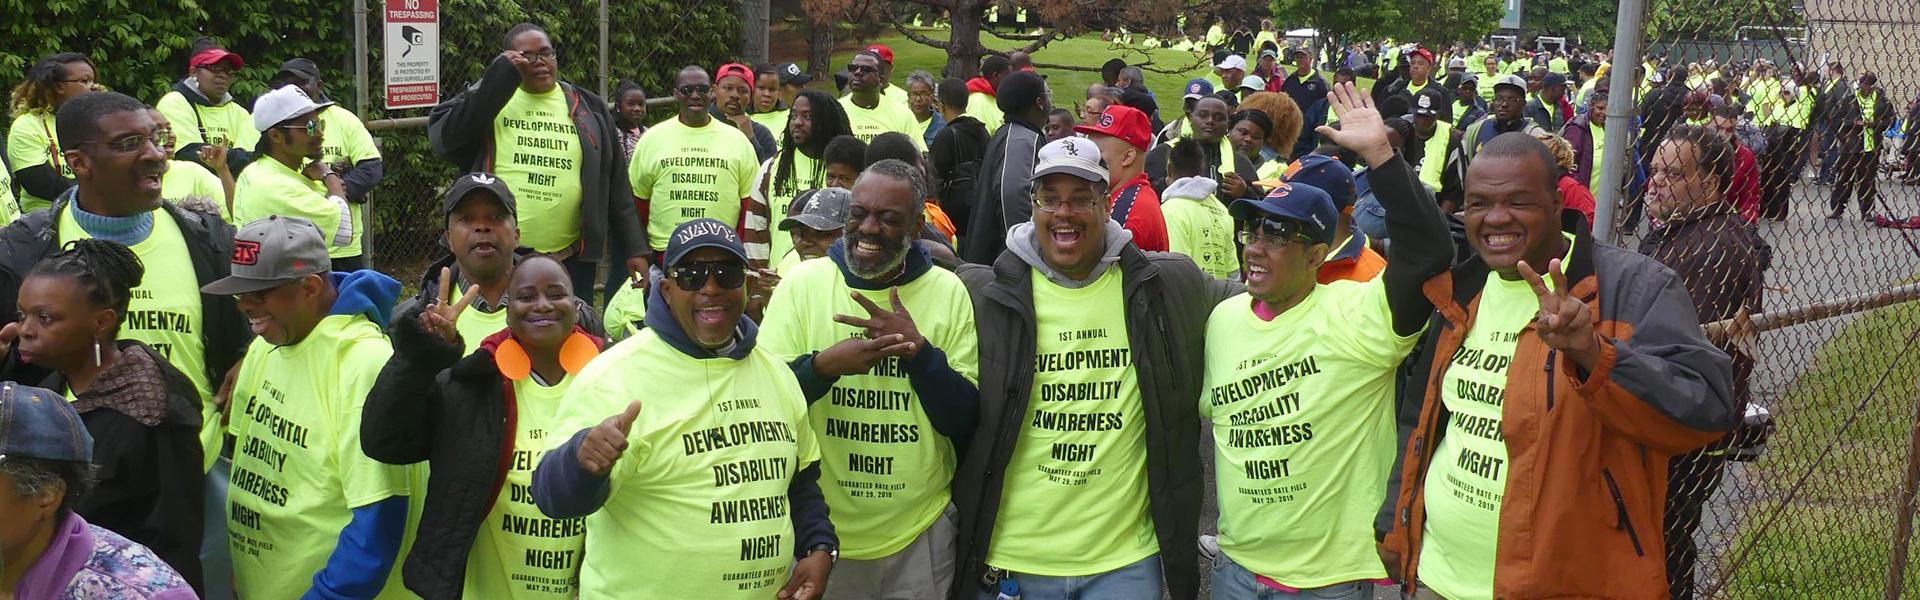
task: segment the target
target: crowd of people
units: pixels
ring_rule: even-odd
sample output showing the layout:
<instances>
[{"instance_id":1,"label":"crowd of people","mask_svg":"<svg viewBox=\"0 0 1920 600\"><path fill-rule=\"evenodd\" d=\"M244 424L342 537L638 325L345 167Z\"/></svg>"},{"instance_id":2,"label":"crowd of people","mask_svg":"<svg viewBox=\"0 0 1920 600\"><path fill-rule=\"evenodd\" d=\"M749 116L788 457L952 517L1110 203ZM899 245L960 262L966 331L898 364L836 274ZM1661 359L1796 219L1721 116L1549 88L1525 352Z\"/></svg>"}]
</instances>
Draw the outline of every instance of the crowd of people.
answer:
<instances>
[{"instance_id":1,"label":"crowd of people","mask_svg":"<svg viewBox=\"0 0 1920 600\"><path fill-rule=\"evenodd\" d=\"M1748 63L1640 66L1644 90L1609 90L1607 54L1379 43L1312 49L1262 30L1167 43L1214 53L1214 73L1174 90L1149 90L1142 66L1111 60L1088 90L1054 90L1026 53L986 56L972 78L896 73L889 47L863 47L828 86L792 63L687 65L673 75L671 118L647 119L647 89L625 82L609 100L559 78L560 41L534 23L513 26L480 78L431 109L430 148L459 171L437 200L446 254L418 275L416 294L365 261L366 199L386 174L377 146L357 116L331 101L312 61L291 57L249 107L228 93L243 58L208 41L195 46L180 82L154 104L100 88L86 55L57 53L35 64L15 92L1 199L0 303L16 313L0 332L0 589L20 598L611 598L1192 599L1206 583L1215 599L1372 598L1377 586L1413 598L1692 597L1698 518L1733 450L1758 443L1748 385L1754 359L1701 325L1757 313L1770 256L1758 223L1783 218L1806 162L1833 181L1833 219L1855 194L1869 215L1892 106L1872 74ZM1629 188L1628 214L1651 229L1634 251L1596 240L1592 187ZM1625 178L1600 182L1610 96L1641 99Z\"/></svg>"}]
</instances>

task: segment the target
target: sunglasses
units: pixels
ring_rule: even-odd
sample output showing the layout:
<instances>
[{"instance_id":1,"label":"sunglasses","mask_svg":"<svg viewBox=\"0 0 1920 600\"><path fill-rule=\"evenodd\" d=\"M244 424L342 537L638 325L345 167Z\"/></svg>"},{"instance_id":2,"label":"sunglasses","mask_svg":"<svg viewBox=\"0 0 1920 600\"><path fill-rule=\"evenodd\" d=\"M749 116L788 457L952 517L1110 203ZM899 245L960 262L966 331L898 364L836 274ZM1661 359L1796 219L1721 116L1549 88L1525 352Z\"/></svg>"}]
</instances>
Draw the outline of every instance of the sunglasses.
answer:
<instances>
[{"instance_id":1,"label":"sunglasses","mask_svg":"<svg viewBox=\"0 0 1920 600\"><path fill-rule=\"evenodd\" d=\"M1307 234L1303 225L1293 221L1262 218L1247 222L1237 233L1237 239L1242 246L1253 246L1257 241L1273 249L1295 241L1310 245L1318 242Z\"/></svg>"},{"instance_id":2,"label":"sunglasses","mask_svg":"<svg viewBox=\"0 0 1920 600\"><path fill-rule=\"evenodd\" d=\"M847 70L850 74L871 73L876 73L880 71L878 67L863 65L850 65Z\"/></svg>"},{"instance_id":3,"label":"sunglasses","mask_svg":"<svg viewBox=\"0 0 1920 600\"><path fill-rule=\"evenodd\" d=\"M724 289L738 289L744 285L746 277L745 265L734 262L697 262L673 267L670 276L683 291L694 292L703 288L708 280L713 279Z\"/></svg>"},{"instance_id":4,"label":"sunglasses","mask_svg":"<svg viewBox=\"0 0 1920 600\"><path fill-rule=\"evenodd\" d=\"M281 129L298 130L303 129L310 135L316 134L325 129L324 121L316 119L309 119L303 124L280 125L274 128Z\"/></svg>"},{"instance_id":5,"label":"sunglasses","mask_svg":"<svg viewBox=\"0 0 1920 600\"><path fill-rule=\"evenodd\" d=\"M691 97L692 96L705 95L711 92L713 86L706 84L694 84L690 85L684 85L677 88L680 94Z\"/></svg>"}]
</instances>

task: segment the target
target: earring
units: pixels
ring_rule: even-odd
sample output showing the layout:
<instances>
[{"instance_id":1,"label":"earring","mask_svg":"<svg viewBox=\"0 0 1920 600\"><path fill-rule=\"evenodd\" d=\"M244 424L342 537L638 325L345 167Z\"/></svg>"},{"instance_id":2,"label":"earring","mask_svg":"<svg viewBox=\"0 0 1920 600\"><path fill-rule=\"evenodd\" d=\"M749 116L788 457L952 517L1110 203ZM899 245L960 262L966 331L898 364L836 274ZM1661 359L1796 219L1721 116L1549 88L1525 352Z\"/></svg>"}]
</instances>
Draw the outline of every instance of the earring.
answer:
<instances>
[{"instance_id":1,"label":"earring","mask_svg":"<svg viewBox=\"0 0 1920 600\"><path fill-rule=\"evenodd\" d=\"M100 342L96 340L93 346L93 351L95 366L97 367L101 366L101 361L102 363Z\"/></svg>"}]
</instances>

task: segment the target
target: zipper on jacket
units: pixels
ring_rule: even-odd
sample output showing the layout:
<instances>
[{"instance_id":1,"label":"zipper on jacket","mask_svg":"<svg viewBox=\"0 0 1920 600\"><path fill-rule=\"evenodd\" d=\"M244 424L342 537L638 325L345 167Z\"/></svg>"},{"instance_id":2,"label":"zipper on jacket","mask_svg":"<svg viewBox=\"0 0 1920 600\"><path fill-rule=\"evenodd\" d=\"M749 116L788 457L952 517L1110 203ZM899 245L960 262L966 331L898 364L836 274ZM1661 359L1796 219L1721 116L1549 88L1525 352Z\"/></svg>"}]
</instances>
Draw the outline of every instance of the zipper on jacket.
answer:
<instances>
[{"instance_id":1,"label":"zipper on jacket","mask_svg":"<svg viewBox=\"0 0 1920 600\"><path fill-rule=\"evenodd\" d=\"M1624 530L1627 534L1637 557L1645 557L1641 543L1633 526L1616 482L1609 469L1602 467L1603 478L1608 487L1613 500L1616 506L1618 522L1616 528Z\"/></svg>"},{"instance_id":2,"label":"zipper on jacket","mask_svg":"<svg viewBox=\"0 0 1920 600\"><path fill-rule=\"evenodd\" d=\"M1553 409L1555 396L1555 383L1554 368L1557 356L1557 349L1550 349L1546 359L1545 368L1547 388L1546 395L1546 408L1549 412Z\"/></svg>"}]
</instances>

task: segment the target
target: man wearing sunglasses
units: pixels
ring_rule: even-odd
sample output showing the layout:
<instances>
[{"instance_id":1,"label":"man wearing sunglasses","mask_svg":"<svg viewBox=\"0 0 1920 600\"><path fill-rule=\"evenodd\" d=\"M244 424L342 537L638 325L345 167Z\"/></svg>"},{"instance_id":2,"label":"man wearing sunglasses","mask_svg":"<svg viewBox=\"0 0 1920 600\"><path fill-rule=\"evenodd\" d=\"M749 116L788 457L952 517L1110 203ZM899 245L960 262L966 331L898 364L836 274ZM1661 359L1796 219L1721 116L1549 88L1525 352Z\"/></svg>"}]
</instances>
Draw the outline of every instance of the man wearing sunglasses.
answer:
<instances>
[{"instance_id":1,"label":"man wearing sunglasses","mask_svg":"<svg viewBox=\"0 0 1920 600\"><path fill-rule=\"evenodd\" d=\"M862 140L870 142L874 137L887 132L899 132L913 139L917 148L925 151L924 130L906 103L894 100L885 96L881 62L874 50L863 50L852 58L847 69L850 76L849 93L839 100L846 111L853 134Z\"/></svg>"},{"instance_id":2,"label":"man wearing sunglasses","mask_svg":"<svg viewBox=\"0 0 1920 600\"><path fill-rule=\"evenodd\" d=\"M164 349L169 361L191 380L202 399L204 469L213 469L222 445L221 413L234 370L253 335L231 295L203 293L198 288L228 275L235 229L211 210L188 209L161 199L162 181L168 162L161 134L144 104L120 93L86 93L63 104L55 119L65 161L75 169L75 186L56 200L50 210L32 212L0 231L0 306L15 307L21 281L33 265L74 239L99 238L126 244L140 257L148 272L134 292L120 336ZM226 476L223 471L210 475L208 505L225 511ZM31 365L8 365L21 380L35 380ZM223 530L208 538L224 549Z\"/></svg>"},{"instance_id":3,"label":"man wearing sunglasses","mask_svg":"<svg viewBox=\"0 0 1920 600\"><path fill-rule=\"evenodd\" d=\"M750 200L759 163L752 143L738 128L716 119L710 109L714 90L707 72L699 66L686 66L676 75L674 97L681 104L677 118L653 126L637 145L627 172L639 210L639 222L645 227L654 253L665 250L670 233L685 223L704 218L714 219L743 231L754 232L750 242L764 244L771 212L767 205ZM766 268L766 259L757 257L749 263L754 270Z\"/></svg>"},{"instance_id":4,"label":"man wearing sunglasses","mask_svg":"<svg viewBox=\"0 0 1920 600\"><path fill-rule=\"evenodd\" d=\"M366 267L360 240L361 227L356 227L352 210L346 199L343 178L321 159L326 131L318 113L332 103L316 103L299 87L287 86L268 92L255 102L254 123L264 140L260 163L242 172L236 181L233 220L242 225L274 215L300 217L320 227L325 234L332 270L339 272L357 271Z\"/></svg>"},{"instance_id":5,"label":"man wearing sunglasses","mask_svg":"<svg viewBox=\"0 0 1920 600\"><path fill-rule=\"evenodd\" d=\"M235 235L229 276L202 287L201 292L234 298L256 336L236 379L232 417L228 427L234 449L226 524L232 552L234 590L240 598L373 598L387 585L400 586L396 565L408 523L409 482L414 468L384 465L364 455L359 439L362 405L393 350L383 330L400 290L399 282L375 271L329 272L326 235L305 219L274 215L248 224Z\"/></svg>"},{"instance_id":6,"label":"man wearing sunglasses","mask_svg":"<svg viewBox=\"0 0 1920 600\"><path fill-rule=\"evenodd\" d=\"M1032 600L1161 598L1162 582L1176 600L1198 596L1198 526L1202 495L1198 406L1206 315L1218 302L1239 291L1239 285L1210 279L1185 256L1143 253L1131 241L1132 234L1110 218L1107 201L1108 175L1094 142L1067 137L1044 146L1033 174L1032 222L1016 225L1006 236L1007 249L990 265L966 265L959 272L974 294L980 347L980 420L954 479L953 494L959 517L958 567L951 600L993 599L998 593Z\"/></svg>"},{"instance_id":7,"label":"man wearing sunglasses","mask_svg":"<svg viewBox=\"0 0 1920 600\"><path fill-rule=\"evenodd\" d=\"M364 239L367 225L367 195L384 177L384 162L372 136L360 119L345 107L332 102L316 115L326 131L322 146L321 160L341 177L346 198L353 209L355 233ZM294 58L283 63L269 84L270 88L297 86L316 102L331 102L325 91L318 67L308 58Z\"/></svg>"},{"instance_id":8,"label":"man wearing sunglasses","mask_svg":"<svg viewBox=\"0 0 1920 600\"><path fill-rule=\"evenodd\" d=\"M544 457L535 471L532 494L541 511L552 518L586 517L586 560L581 569L581 598L682 598L760 600L775 597L817 600L824 590L838 545L819 484L821 454L807 420L807 403L790 369L759 344L759 328L745 316L747 256L733 226L713 219L696 219L680 226L668 236L664 279L649 292L644 329L603 353L582 371L561 402L559 431L576 433Z\"/></svg>"},{"instance_id":9,"label":"man wearing sunglasses","mask_svg":"<svg viewBox=\"0 0 1920 600\"><path fill-rule=\"evenodd\" d=\"M1207 323L1205 392L1200 401L1201 415L1211 421L1220 516L1211 592L1221 600L1298 597L1368 599L1375 581L1387 577L1374 546L1373 523L1395 455L1394 384L1398 366L1415 345L1433 309L1420 290L1423 282L1451 265L1452 245L1436 203L1387 140L1388 130L1366 94L1339 83L1330 97L1343 128L1319 127L1320 136L1361 156L1371 167L1366 176L1387 209L1393 256L1381 278L1321 282L1321 272L1344 224L1329 192L1299 180L1281 183L1261 200L1238 200L1230 208L1238 224L1248 292L1217 305Z\"/></svg>"},{"instance_id":10,"label":"man wearing sunglasses","mask_svg":"<svg viewBox=\"0 0 1920 600\"><path fill-rule=\"evenodd\" d=\"M869 166L854 184L842 239L828 250L828 259L804 262L785 275L766 310L763 344L780 360L788 361L812 405L810 419L821 448L825 495L842 541L842 563L836 566L828 598L938 598L951 586L956 528L948 491L959 449L965 446L975 425L976 334L970 297L963 283L953 273L936 267L918 241L929 187L919 167L891 158Z\"/></svg>"},{"instance_id":11,"label":"man wearing sunglasses","mask_svg":"<svg viewBox=\"0 0 1920 600\"><path fill-rule=\"evenodd\" d=\"M521 244L562 258L578 296L591 298L599 262L609 260L607 296L626 280L630 271L644 281L650 249L642 223L636 216L617 125L605 102L591 92L557 78L559 65L554 40L538 25L520 22L506 33L501 54L489 65L480 80L457 95L435 106L429 116L429 140L435 154L455 164L461 173L489 172L503 179L517 198Z\"/></svg>"}]
</instances>

